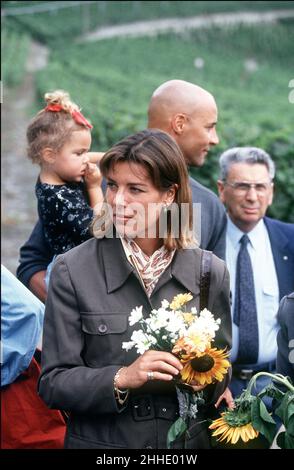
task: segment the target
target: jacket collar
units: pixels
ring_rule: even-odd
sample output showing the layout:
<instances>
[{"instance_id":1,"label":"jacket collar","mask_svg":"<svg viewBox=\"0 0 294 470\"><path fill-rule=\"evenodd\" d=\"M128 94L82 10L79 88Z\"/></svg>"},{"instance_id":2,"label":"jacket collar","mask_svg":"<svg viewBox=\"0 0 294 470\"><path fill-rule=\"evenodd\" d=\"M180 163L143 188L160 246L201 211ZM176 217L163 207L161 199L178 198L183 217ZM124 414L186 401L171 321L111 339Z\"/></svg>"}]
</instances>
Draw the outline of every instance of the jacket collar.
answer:
<instances>
[{"instance_id":1,"label":"jacket collar","mask_svg":"<svg viewBox=\"0 0 294 470\"><path fill-rule=\"evenodd\" d=\"M200 276L201 254L201 249L195 248L191 249L180 250L176 252L174 259L171 265L171 273L174 278L179 282L190 292L196 295L200 292Z\"/></svg>"},{"instance_id":2,"label":"jacket collar","mask_svg":"<svg viewBox=\"0 0 294 470\"><path fill-rule=\"evenodd\" d=\"M106 238L102 239L102 247L103 245L102 255L105 273L105 277L107 286L107 292L110 293L116 290L122 286L126 281L130 275L135 269L128 261L119 238L116 238L116 233L114 232L113 238Z\"/></svg>"},{"instance_id":3,"label":"jacket collar","mask_svg":"<svg viewBox=\"0 0 294 470\"><path fill-rule=\"evenodd\" d=\"M152 294L154 294L173 277L180 283L190 292L196 295L199 293L200 268L201 258L201 250L196 249L177 250L171 263L159 279ZM107 292L110 293L121 287L127 280L132 272L136 275L135 269L128 261L122 246L120 239L116 237L114 232L114 238L105 238L102 240L103 246L102 255L105 273L107 288Z\"/></svg>"},{"instance_id":4,"label":"jacket collar","mask_svg":"<svg viewBox=\"0 0 294 470\"><path fill-rule=\"evenodd\" d=\"M195 295L198 295L200 291L200 272L201 254L201 250L197 249L189 250L177 250L171 263L166 270L159 279L152 293L151 297L172 278L176 279L184 288Z\"/></svg>"}]
</instances>

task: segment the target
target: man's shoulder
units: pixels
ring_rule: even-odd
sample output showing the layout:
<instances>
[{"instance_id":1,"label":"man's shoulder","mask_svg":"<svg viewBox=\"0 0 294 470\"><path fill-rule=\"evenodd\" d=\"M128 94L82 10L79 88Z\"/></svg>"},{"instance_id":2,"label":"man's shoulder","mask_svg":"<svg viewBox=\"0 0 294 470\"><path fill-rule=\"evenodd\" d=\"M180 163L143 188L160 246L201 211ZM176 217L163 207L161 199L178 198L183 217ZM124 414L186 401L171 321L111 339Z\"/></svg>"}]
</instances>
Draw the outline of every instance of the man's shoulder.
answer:
<instances>
[{"instance_id":1,"label":"man's shoulder","mask_svg":"<svg viewBox=\"0 0 294 470\"><path fill-rule=\"evenodd\" d=\"M278 320L281 325L286 325L291 323L291 326L294 333L294 309L293 311L294 303L294 292L292 292L282 298L278 312Z\"/></svg>"},{"instance_id":2,"label":"man's shoulder","mask_svg":"<svg viewBox=\"0 0 294 470\"><path fill-rule=\"evenodd\" d=\"M272 246L274 245L276 246L287 247L288 254L291 254L292 258L294 255L294 224L290 223L283 222L279 220L265 217L264 222L268 232Z\"/></svg>"},{"instance_id":3,"label":"man's shoulder","mask_svg":"<svg viewBox=\"0 0 294 470\"><path fill-rule=\"evenodd\" d=\"M267 227L269 231L274 230L281 231L285 234L290 236L294 236L294 224L292 223L283 222L277 219L274 219L269 217L265 217L264 220L265 224Z\"/></svg>"}]
</instances>

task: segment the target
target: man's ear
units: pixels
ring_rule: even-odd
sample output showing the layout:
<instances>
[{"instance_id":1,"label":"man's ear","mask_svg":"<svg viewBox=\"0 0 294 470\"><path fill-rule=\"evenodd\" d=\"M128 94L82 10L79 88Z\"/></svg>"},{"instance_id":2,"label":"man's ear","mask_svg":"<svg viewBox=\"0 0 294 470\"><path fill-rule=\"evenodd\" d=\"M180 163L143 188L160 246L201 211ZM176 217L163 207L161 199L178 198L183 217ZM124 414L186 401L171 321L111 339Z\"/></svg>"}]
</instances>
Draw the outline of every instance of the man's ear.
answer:
<instances>
[{"instance_id":1,"label":"man's ear","mask_svg":"<svg viewBox=\"0 0 294 470\"><path fill-rule=\"evenodd\" d=\"M272 182L271 184L270 193L268 201L268 208L271 205L273 201L274 191L275 187L274 189L274 183Z\"/></svg>"},{"instance_id":2,"label":"man's ear","mask_svg":"<svg viewBox=\"0 0 294 470\"><path fill-rule=\"evenodd\" d=\"M44 162L48 164L52 164L55 162L56 158L56 154L53 150L52 148L44 148L41 152L41 157Z\"/></svg>"},{"instance_id":3,"label":"man's ear","mask_svg":"<svg viewBox=\"0 0 294 470\"><path fill-rule=\"evenodd\" d=\"M186 115L182 113L177 113L179 114L176 114L172 117L171 124L173 130L175 134L180 135L183 133L184 128L187 121L187 117Z\"/></svg>"},{"instance_id":4,"label":"man's ear","mask_svg":"<svg viewBox=\"0 0 294 470\"><path fill-rule=\"evenodd\" d=\"M223 181L222 180L218 180L217 183L218 190L219 196L220 199L223 204L225 203L224 189L224 185L225 186Z\"/></svg>"}]
</instances>

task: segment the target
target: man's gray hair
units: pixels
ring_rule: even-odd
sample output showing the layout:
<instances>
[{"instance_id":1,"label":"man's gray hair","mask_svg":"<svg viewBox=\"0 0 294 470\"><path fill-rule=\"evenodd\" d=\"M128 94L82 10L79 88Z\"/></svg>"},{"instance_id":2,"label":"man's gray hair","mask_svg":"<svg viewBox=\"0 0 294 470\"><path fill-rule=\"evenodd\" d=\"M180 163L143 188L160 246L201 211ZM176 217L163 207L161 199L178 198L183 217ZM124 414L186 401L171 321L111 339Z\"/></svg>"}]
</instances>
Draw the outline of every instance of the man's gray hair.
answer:
<instances>
[{"instance_id":1,"label":"man's gray hair","mask_svg":"<svg viewBox=\"0 0 294 470\"><path fill-rule=\"evenodd\" d=\"M275 175L275 165L270 155L263 150L259 148L255 147L235 147L225 151L221 154L219 162L220 168L220 178L223 182L227 179L228 173L232 165L238 163L259 164L263 164L267 167L269 174L271 180L273 180Z\"/></svg>"}]
</instances>

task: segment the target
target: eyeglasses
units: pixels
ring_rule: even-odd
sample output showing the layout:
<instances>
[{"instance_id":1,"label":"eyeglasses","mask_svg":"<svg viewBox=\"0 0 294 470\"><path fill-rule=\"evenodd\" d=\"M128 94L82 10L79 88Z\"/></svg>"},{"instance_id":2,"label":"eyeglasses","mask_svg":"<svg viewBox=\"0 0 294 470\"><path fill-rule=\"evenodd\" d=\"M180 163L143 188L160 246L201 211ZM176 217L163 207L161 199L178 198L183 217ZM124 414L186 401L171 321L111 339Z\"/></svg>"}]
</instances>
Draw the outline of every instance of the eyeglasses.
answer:
<instances>
[{"instance_id":1,"label":"eyeglasses","mask_svg":"<svg viewBox=\"0 0 294 470\"><path fill-rule=\"evenodd\" d=\"M242 195L248 193L252 187L256 192L256 193L260 195L264 195L268 190L268 189L272 184L272 182L257 183L237 182L229 183L231 182L224 182L224 184L229 186L233 188L236 193Z\"/></svg>"}]
</instances>

